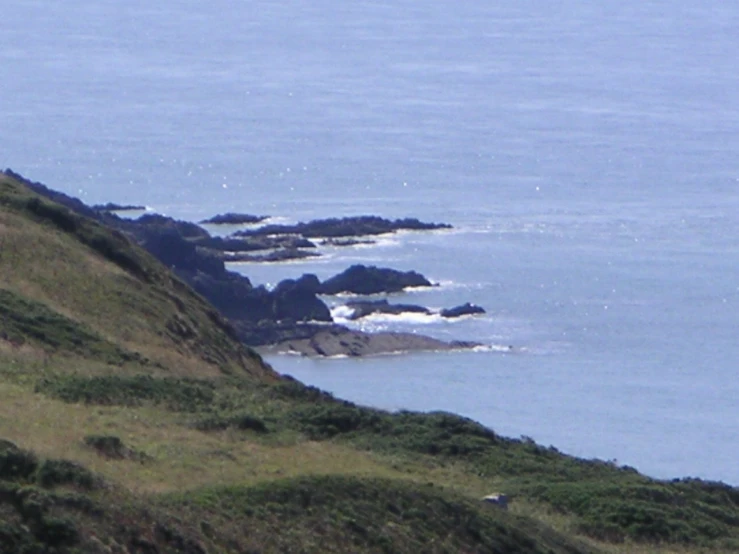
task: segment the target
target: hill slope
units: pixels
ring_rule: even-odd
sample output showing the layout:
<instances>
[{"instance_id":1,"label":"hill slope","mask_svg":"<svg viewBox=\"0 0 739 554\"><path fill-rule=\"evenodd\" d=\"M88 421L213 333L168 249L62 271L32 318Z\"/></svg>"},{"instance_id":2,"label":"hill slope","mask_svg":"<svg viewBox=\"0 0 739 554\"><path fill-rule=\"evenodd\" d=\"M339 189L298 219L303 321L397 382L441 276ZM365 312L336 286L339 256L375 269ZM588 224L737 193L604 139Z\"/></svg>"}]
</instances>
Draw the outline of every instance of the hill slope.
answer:
<instances>
[{"instance_id":1,"label":"hill slope","mask_svg":"<svg viewBox=\"0 0 739 554\"><path fill-rule=\"evenodd\" d=\"M75 354L110 362L112 358L99 352L101 348L117 351L118 363L149 361L150 366L178 375L200 375L225 373L246 373L258 379L274 378L274 374L255 353L241 345L231 329L214 309L148 254L122 235L39 196L11 177L0 173L0 291L5 299L4 320L13 322L5 332L8 340L27 340L30 347L49 352ZM56 336L52 328L65 332L67 337Z\"/></svg>"},{"instance_id":2,"label":"hill slope","mask_svg":"<svg viewBox=\"0 0 739 554\"><path fill-rule=\"evenodd\" d=\"M12 177L0 174L0 553L53 553L420 552L577 553L602 552L739 552L739 489L698 480L657 481L610 463L574 458L526 440L507 439L468 419L445 413L389 413L355 405L277 374L255 354L240 344L214 309L126 237L36 195ZM511 497L509 511L480 502L482 495L501 490Z\"/></svg>"}]
</instances>

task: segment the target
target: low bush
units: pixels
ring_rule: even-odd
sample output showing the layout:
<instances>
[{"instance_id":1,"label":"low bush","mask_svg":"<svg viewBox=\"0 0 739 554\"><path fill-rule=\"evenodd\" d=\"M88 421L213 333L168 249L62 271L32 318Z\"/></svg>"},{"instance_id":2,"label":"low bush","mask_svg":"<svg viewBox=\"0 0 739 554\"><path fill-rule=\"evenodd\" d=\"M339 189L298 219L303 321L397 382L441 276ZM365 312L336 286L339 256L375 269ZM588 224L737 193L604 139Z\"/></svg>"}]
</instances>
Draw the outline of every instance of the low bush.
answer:
<instances>
[{"instance_id":1,"label":"low bush","mask_svg":"<svg viewBox=\"0 0 739 554\"><path fill-rule=\"evenodd\" d=\"M37 384L36 391L67 402L106 405L138 406L147 403L162 405L171 410L195 412L209 407L213 402L215 396L213 383L201 380L166 378L155 378L148 375L130 376L103 376L87 377L68 375L42 380Z\"/></svg>"},{"instance_id":2,"label":"low bush","mask_svg":"<svg viewBox=\"0 0 739 554\"><path fill-rule=\"evenodd\" d=\"M363 447L392 453L407 452L457 457L482 453L498 442L498 438L493 431L467 418L444 412L421 413L413 412L402 412L394 414L348 403L335 402L303 406L293 411L290 416L295 426L313 440L320 440L341 437Z\"/></svg>"},{"instance_id":3,"label":"low bush","mask_svg":"<svg viewBox=\"0 0 739 554\"><path fill-rule=\"evenodd\" d=\"M341 434L345 434L362 430L370 430L377 431L386 421L385 413L356 406L350 403L328 403L311 405L296 410L290 415L300 431L304 433L312 440L328 439Z\"/></svg>"},{"instance_id":4,"label":"low bush","mask_svg":"<svg viewBox=\"0 0 739 554\"><path fill-rule=\"evenodd\" d=\"M198 513L204 512L222 517L224 521L239 521L238 527L250 530L245 540L233 549L239 551L261 551L265 544L271 545L269 551L282 552L496 552L502 554L584 554L589 551L560 536L542 530L500 510L492 510L481 504L435 487L425 487L403 481L341 476L322 476L280 480L251 487L221 487L189 492L166 499L168 505L186 506Z\"/></svg>"},{"instance_id":5,"label":"low bush","mask_svg":"<svg viewBox=\"0 0 739 554\"><path fill-rule=\"evenodd\" d=\"M37 478L38 485L48 488L64 485L70 485L90 490L96 486L97 480L94 474L79 464L66 460L45 460L38 469Z\"/></svg>"},{"instance_id":6,"label":"low bush","mask_svg":"<svg viewBox=\"0 0 739 554\"><path fill-rule=\"evenodd\" d=\"M7 290L0 289L0 316L3 321L3 332L11 341L19 343L30 341L41 345L44 349L68 351L81 354L115 364L142 360L137 354L126 351L114 344L105 340L85 326L54 311L43 304L26 298Z\"/></svg>"},{"instance_id":7,"label":"low bush","mask_svg":"<svg viewBox=\"0 0 739 554\"><path fill-rule=\"evenodd\" d=\"M580 519L579 530L599 540L617 541L630 540L640 542L662 542L692 544L706 544L717 539L732 537L732 527L739 520L739 506L728 496L718 498L710 493L701 492L699 486L692 491L671 483L645 480L641 483L623 482L583 481L538 485L530 490L531 495L549 503L558 511L577 515Z\"/></svg>"},{"instance_id":8,"label":"low bush","mask_svg":"<svg viewBox=\"0 0 739 554\"><path fill-rule=\"evenodd\" d=\"M227 415L213 415L207 416L197 421L193 426L202 431L215 431L233 428L246 431L247 430L262 434L268 433L269 429L263 420L248 413L238 413Z\"/></svg>"},{"instance_id":9,"label":"low bush","mask_svg":"<svg viewBox=\"0 0 739 554\"><path fill-rule=\"evenodd\" d=\"M112 459L123 459L129 456L130 451L118 436L89 435L84 437L84 443L95 450L103 456Z\"/></svg>"},{"instance_id":10,"label":"low bush","mask_svg":"<svg viewBox=\"0 0 739 554\"><path fill-rule=\"evenodd\" d=\"M20 449L14 444L9 441L4 440L0 440L0 479L5 480L29 480L37 469L39 463L37 458L33 453Z\"/></svg>"}]
</instances>

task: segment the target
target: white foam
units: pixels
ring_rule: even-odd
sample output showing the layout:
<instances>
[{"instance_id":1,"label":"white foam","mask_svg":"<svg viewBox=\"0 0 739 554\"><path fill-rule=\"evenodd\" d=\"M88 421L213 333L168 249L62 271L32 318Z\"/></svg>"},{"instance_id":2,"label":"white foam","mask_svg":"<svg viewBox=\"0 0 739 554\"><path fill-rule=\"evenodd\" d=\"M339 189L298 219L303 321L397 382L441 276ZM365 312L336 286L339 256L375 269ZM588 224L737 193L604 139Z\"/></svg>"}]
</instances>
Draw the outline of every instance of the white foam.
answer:
<instances>
[{"instance_id":1,"label":"white foam","mask_svg":"<svg viewBox=\"0 0 739 554\"><path fill-rule=\"evenodd\" d=\"M334 320L338 323L343 323L347 322L354 312L354 308L353 310L350 306L340 305L331 308L331 315Z\"/></svg>"},{"instance_id":2,"label":"white foam","mask_svg":"<svg viewBox=\"0 0 739 554\"><path fill-rule=\"evenodd\" d=\"M513 353L517 353L525 351L526 349L522 347L516 347L512 345L504 345L490 344L488 345L479 345L472 348L472 352L490 352Z\"/></svg>"},{"instance_id":3,"label":"white foam","mask_svg":"<svg viewBox=\"0 0 739 554\"><path fill-rule=\"evenodd\" d=\"M428 313L405 312L400 314L373 313L360 319L363 321L374 324L404 324L425 325L443 322L448 320L435 313Z\"/></svg>"},{"instance_id":4,"label":"white foam","mask_svg":"<svg viewBox=\"0 0 739 554\"><path fill-rule=\"evenodd\" d=\"M143 215L151 212L155 213L155 210L149 206L145 206L144 209L138 210L110 210L110 212L123 219L133 220L137 219Z\"/></svg>"}]
</instances>

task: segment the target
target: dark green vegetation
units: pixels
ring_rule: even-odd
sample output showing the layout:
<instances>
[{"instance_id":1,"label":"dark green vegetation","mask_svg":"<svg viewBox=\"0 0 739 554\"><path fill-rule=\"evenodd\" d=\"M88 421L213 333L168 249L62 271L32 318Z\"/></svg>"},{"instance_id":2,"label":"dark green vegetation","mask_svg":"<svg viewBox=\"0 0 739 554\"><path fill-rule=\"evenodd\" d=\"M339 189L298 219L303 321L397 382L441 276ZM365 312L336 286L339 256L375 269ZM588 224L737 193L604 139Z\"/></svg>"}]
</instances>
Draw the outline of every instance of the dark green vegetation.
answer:
<instances>
[{"instance_id":1,"label":"dark green vegetation","mask_svg":"<svg viewBox=\"0 0 739 554\"><path fill-rule=\"evenodd\" d=\"M45 305L20 296L9 291L0 289L0 317L3 323L3 339L19 346L28 341L46 350L52 351L70 352L113 364L121 364L134 361L145 362L143 358L134 353L129 352L97 335L94 331L50 309Z\"/></svg>"},{"instance_id":2,"label":"dark green vegetation","mask_svg":"<svg viewBox=\"0 0 739 554\"><path fill-rule=\"evenodd\" d=\"M594 552L739 552L739 489L699 480L658 481L612 463L574 458L527 440L508 439L473 421L448 413L385 412L358 406L288 378L279 378L254 353L237 343L230 328L210 306L128 239L34 194L14 180L0 175L0 550L3 554L74 553L407 552L581 553ZM480 497L498 490L510 496L509 511L481 502Z\"/></svg>"},{"instance_id":3,"label":"dark green vegetation","mask_svg":"<svg viewBox=\"0 0 739 554\"><path fill-rule=\"evenodd\" d=\"M130 500L122 507L115 502L125 496L111 490L111 485L79 465L65 460L49 459L43 460L8 441L0 441L0 551L5 554L110 552L112 547L119 552L203 553L198 543L185 535L186 531L168 526L166 516L160 514L152 527L145 524L153 515L142 506Z\"/></svg>"},{"instance_id":4,"label":"dark green vegetation","mask_svg":"<svg viewBox=\"0 0 739 554\"><path fill-rule=\"evenodd\" d=\"M480 509L479 504L461 496L437 489L432 484L422 485L393 480L331 476L282 480L254 487L220 487L162 499L164 503L179 508L192 516L205 512L214 515L212 522L234 538L239 535L239 528L254 529L247 537L232 543L241 552L256 552L265 547L270 551L285 552L298 550L322 552L369 552L402 553L430 551L454 553L458 552L573 553L585 551L568 540L524 518L516 517L496 508Z\"/></svg>"}]
</instances>

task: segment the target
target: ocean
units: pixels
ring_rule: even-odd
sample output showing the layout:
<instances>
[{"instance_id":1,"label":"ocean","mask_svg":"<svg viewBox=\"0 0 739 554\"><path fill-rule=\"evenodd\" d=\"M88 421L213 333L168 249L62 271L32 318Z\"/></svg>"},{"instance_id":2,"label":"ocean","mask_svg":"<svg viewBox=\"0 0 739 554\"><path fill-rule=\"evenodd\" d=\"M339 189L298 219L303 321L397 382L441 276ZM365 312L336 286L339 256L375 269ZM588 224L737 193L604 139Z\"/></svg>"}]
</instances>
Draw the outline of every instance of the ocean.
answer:
<instances>
[{"instance_id":1,"label":"ocean","mask_svg":"<svg viewBox=\"0 0 739 554\"><path fill-rule=\"evenodd\" d=\"M297 0L128 2L73 0L63 3L5 0L0 38L0 124L4 130L0 164L88 202L142 203L166 215L195 221L227 210L268 215L278 222L363 214L449 222L454 230L382 236L377 245L323 249L323 258L273 265L233 264L231 268L267 285L311 271L324 279L357 262L420 271L441 286L394 296L390 300L446 308L468 301L485 307L487 315L450 322L431 316L369 318L362 328L407 330L449 339L472 339L489 346L479 351L321 360L276 355L268 359L276 369L351 400L387 409L448 410L474 418L506 436L525 436L577 456L613 460L660 478L696 476L739 485L739 383L737 379L739 308L739 6L729 2L635 1L596 3L582 1L452 2Z\"/></svg>"}]
</instances>

